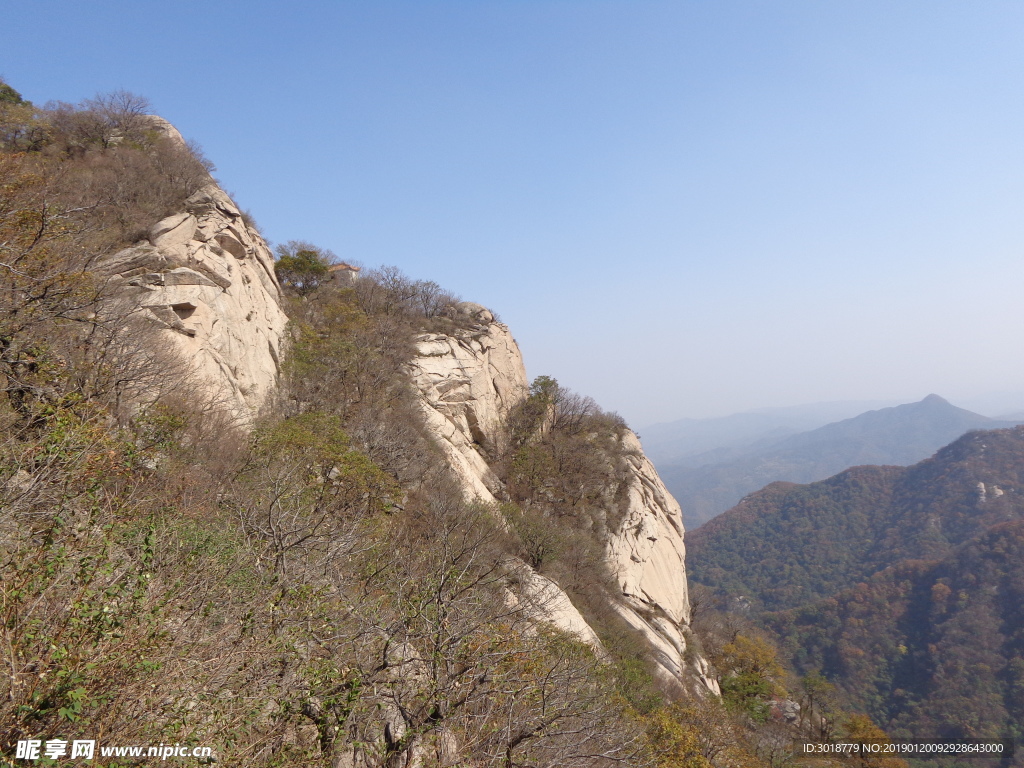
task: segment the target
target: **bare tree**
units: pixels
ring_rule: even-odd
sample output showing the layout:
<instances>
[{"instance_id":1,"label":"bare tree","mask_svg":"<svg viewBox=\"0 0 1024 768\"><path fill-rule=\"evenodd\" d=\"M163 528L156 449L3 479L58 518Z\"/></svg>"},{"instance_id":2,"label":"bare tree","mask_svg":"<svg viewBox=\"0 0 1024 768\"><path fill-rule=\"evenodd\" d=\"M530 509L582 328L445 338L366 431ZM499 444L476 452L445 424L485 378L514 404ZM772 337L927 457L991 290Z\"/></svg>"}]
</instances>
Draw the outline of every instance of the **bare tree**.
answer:
<instances>
[{"instance_id":1,"label":"bare tree","mask_svg":"<svg viewBox=\"0 0 1024 768\"><path fill-rule=\"evenodd\" d=\"M331 755L355 762L359 753L369 766L453 765L458 762L483 766L591 766L624 762L639 755L637 733L630 731L611 693L610 671L585 645L537 625L531 597L507 598L516 581L499 545L502 535L489 512L465 506L459 498L442 499L432 493L427 507L412 511L392 528L384 551L378 547L368 553L375 566L368 569L358 591L361 601L350 615L360 630L340 639L332 655L359 661L357 669L333 687L313 693L304 711L315 720L321 733L332 722Z\"/></svg>"},{"instance_id":2,"label":"bare tree","mask_svg":"<svg viewBox=\"0 0 1024 768\"><path fill-rule=\"evenodd\" d=\"M140 141L148 124L146 117L152 110L152 104L147 98L123 89L119 89L112 92L99 94L82 102L81 108L96 114L99 118L104 129L100 140L101 146L106 147L117 141Z\"/></svg>"}]
</instances>

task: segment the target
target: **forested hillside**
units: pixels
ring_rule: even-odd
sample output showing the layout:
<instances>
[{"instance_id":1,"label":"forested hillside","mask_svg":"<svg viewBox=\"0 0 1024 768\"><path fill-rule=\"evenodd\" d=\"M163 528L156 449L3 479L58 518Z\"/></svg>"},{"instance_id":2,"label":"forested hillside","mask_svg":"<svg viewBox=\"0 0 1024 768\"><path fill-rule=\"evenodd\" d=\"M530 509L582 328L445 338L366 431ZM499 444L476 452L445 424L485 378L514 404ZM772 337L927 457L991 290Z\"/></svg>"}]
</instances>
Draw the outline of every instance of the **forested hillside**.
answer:
<instances>
[{"instance_id":1,"label":"forested hillside","mask_svg":"<svg viewBox=\"0 0 1024 768\"><path fill-rule=\"evenodd\" d=\"M151 130L135 97L117 96L40 111L13 98L4 109L2 227L4 281L2 343L3 632L8 668L0 720L5 748L20 738L115 733L122 744L176 741L214 745L230 764L300 765L468 757L573 765L607 759L640 760L648 747L617 688L616 674L583 645L533 623L529 598L510 605L507 558L522 545L487 511L467 504L423 432L404 370L416 332L458 327L425 297L446 299L436 286L384 272L352 289L313 297L301 289L290 299L293 344L278 394L249 435L189 372L188 362L160 352L144 315L93 267L106 255L132 242L209 181L208 169L191 150Z\"/></svg>"},{"instance_id":2,"label":"forested hillside","mask_svg":"<svg viewBox=\"0 0 1024 768\"><path fill-rule=\"evenodd\" d=\"M972 432L939 451L934 457L911 467L856 467L822 482L801 486L776 482L689 536L691 578L750 608L780 638L789 657L801 674L823 674L841 687L846 703L868 712L895 735L922 738L1020 737L1024 716L1021 673L1024 648L1024 575L1021 571L1021 535L1024 518L1024 427Z\"/></svg>"},{"instance_id":3,"label":"forested hillside","mask_svg":"<svg viewBox=\"0 0 1024 768\"><path fill-rule=\"evenodd\" d=\"M280 248L277 275L260 273L265 244L252 221L212 182L210 165L133 94L117 93L73 105L33 106L4 84L0 96L0 627L5 653L0 688L0 746L6 758L23 739L98 739L123 745L211 745L221 764L256 766L686 766L690 768L782 765L792 760L792 737L809 733L875 733L870 724L808 701L798 718L793 708L799 689L755 631L702 611L696 635L684 623L690 607L683 593L677 616L626 591L648 582L611 571L607 548L627 516L638 514L636 485L656 487L623 420L544 377L499 415L492 437L475 446L492 466L493 505L469 494L428 419L410 370L424 342L471 345L487 335L492 313L467 307L435 284L384 267L349 283L329 280L330 254L300 240ZM270 390L259 389L226 363L245 357L236 335L210 332L230 322L216 313L235 289L234 307L259 287L288 313L285 349L258 350L275 363ZM721 681L722 696L667 684L657 660L677 657ZM594 634L557 629L570 595ZM634 531L620 540L648 554L659 550ZM254 312L229 318L240 327L270 321ZM195 362L203 354L219 366L211 376Z\"/></svg>"},{"instance_id":4,"label":"forested hillside","mask_svg":"<svg viewBox=\"0 0 1024 768\"><path fill-rule=\"evenodd\" d=\"M766 622L783 640L798 669L818 671L841 684L849 702L875 716L893 736L905 738L1023 738L1024 708L1024 520L998 524L939 561L905 561L827 599L805 607L767 615Z\"/></svg>"}]
</instances>

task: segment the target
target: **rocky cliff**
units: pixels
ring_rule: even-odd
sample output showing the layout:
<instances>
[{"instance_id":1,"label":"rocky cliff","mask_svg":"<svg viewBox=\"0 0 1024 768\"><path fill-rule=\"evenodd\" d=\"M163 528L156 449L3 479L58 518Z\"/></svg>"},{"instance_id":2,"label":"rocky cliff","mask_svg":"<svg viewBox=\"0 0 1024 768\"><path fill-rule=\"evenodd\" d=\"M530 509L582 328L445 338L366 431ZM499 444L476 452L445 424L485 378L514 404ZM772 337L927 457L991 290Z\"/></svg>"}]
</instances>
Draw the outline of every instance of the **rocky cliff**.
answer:
<instances>
[{"instance_id":1,"label":"rocky cliff","mask_svg":"<svg viewBox=\"0 0 1024 768\"><path fill-rule=\"evenodd\" d=\"M459 312L472 318L474 326L450 335L433 334L421 336L411 370L428 427L456 475L462 480L467 496L492 504L502 497L501 481L488 463L500 438L499 427L511 408L527 394L528 384L521 354L506 325L494 321L493 315L481 305L459 304ZM659 677L665 685L701 686L717 691L717 684L707 676L707 663L697 654L686 654L689 612L681 509L664 486L632 431L625 436L628 475L622 522L606 543L606 559L622 591L613 598L613 609L646 639L658 664ZM545 619L597 646L597 637L561 588L523 564L523 584L547 596Z\"/></svg>"},{"instance_id":2,"label":"rocky cliff","mask_svg":"<svg viewBox=\"0 0 1024 768\"><path fill-rule=\"evenodd\" d=\"M105 260L103 269L159 328L161 341L189 360L210 394L241 422L251 421L276 385L286 323L271 254L263 238L251 228L229 196L213 182L189 197L182 211L153 225L147 238ZM492 505L503 498L503 485L489 463L499 451L502 425L511 408L527 395L529 387L520 351L508 328L482 306L466 302L456 306L460 331L420 336L410 370L426 426L469 497ZM607 537L605 555L622 593L612 596L613 610L647 639L664 683L691 685L697 680L714 689L705 676L706 666L697 654L686 654L689 614L681 512L631 432L624 437L628 476L617 528ZM597 636L563 589L522 562L514 568L519 594L528 598L542 617L599 649ZM154 120L157 129L180 141L172 126Z\"/></svg>"},{"instance_id":3,"label":"rocky cliff","mask_svg":"<svg viewBox=\"0 0 1024 768\"><path fill-rule=\"evenodd\" d=\"M254 416L276 384L283 335L287 319L279 305L279 287L274 273L272 256L263 238L247 224L235 203L212 182L186 200L184 210L155 224L145 239L105 260L101 269L122 285L121 295L135 299L139 307L161 330L159 340L191 362L211 398L244 423Z\"/></svg>"},{"instance_id":4,"label":"rocky cliff","mask_svg":"<svg viewBox=\"0 0 1024 768\"><path fill-rule=\"evenodd\" d=\"M419 338L416 356L411 365L412 378L420 395L420 403L427 425L453 470L463 483L468 497L493 503L500 483L484 456L493 451L499 438L499 427L513 405L527 395L528 383L520 351L507 326L494 321L493 313L479 305L465 302L456 307L457 311L472 322L470 327L454 335L428 334Z\"/></svg>"},{"instance_id":5,"label":"rocky cliff","mask_svg":"<svg viewBox=\"0 0 1024 768\"><path fill-rule=\"evenodd\" d=\"M606 556L621 588L621 595L613 606L622 618L645 637L659 666L659 672L664 683L679 681L688 686L694 679L718 694L717 681L710 675L707 663L698 653L687 653L690 613L685 564L684 531L680 507L665 487L651 462L647 459L635 434L629 431L625 438L630 474L622 523L607 543Z\"/></svg>"}]
</instances>

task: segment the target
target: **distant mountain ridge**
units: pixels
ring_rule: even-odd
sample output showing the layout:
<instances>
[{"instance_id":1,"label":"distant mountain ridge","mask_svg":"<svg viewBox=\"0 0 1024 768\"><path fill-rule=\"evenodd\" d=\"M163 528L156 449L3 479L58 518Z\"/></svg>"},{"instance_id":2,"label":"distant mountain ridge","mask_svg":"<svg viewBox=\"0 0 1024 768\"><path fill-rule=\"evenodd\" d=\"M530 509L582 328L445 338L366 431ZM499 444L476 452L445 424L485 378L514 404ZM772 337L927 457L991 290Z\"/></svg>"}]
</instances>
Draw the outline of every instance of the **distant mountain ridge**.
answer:
<instances>
[{"instance_id":1,"label":"distant mountain ridge","mask_svg":"<svg viewBox=\"0 0 1024 768\"><path fill-rule=\"evenodd\" d=\"M691 456L685 465L661 464L658 469L667 486L682 506L687 527L692 530L738 503L743 497L773 482L781 481L801 483L816 482L856 465L911 465L928 457L941 447L973 429L994 429L1014 426L1017 422L996 420L955 406L933 393L919 402L871 411L808 431L777 438L764 438L738 455L719 450L703 454L707 461L702 465L695 465L702 456Z\"/></svg>"},{"instance_id":2,"label":"distant mountain ridge","mask_svg":"<svg viewBox=\"0 0 1024 768\"><path fill-rule=\"evenodd\" d=\"M727 455L743 453L765 440L776 441L789 435L818 428L830 423L855 416L869 410L895 404L883 401L829 401L795 406L762 408L715 418L687 418L648 426L640 430L645 452L656 464L696 466L709 463L703 456L716 451L728 451Z\"/></svg>"},{"instance_id":3,"label":"distant mountain ridge","mask_svg":"<svg viewBox=\"0 0 1024 768\"><path fill-rule=\"evenodd\" d=\"M763 624L775 631L799 673L820 672L841 687L847 705L870 712L895 738L1024 738L1024 425L1009 429L970 432L913 467L859 466L813 484L773 483L687 537L689 578L729 597L744 596Z\"/></svg>"}]
</instances>

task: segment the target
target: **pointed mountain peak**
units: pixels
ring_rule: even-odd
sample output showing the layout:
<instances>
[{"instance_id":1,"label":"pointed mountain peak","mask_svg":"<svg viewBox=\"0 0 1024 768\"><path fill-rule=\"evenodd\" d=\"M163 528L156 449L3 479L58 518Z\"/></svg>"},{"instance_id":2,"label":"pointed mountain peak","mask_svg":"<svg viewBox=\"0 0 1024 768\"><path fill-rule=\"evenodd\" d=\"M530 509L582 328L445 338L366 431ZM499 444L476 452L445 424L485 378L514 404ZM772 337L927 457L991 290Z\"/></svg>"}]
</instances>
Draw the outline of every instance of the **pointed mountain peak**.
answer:
<instances>
[{"instance_id":1,"label":"pointed mountain peak","mask_svg":"<svg viewBox=\"0 0 1024 768\"><path fill-rule=\"evenodd\" d=\"M921 404L950 406L948 401L938 395L933 393L925 397L921 402Z\"/></svg>"}]
</instances>

